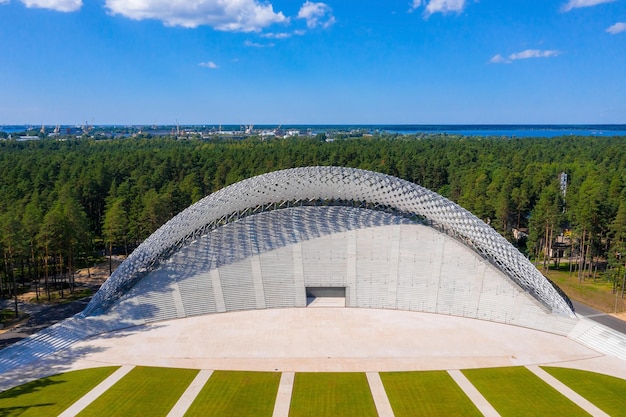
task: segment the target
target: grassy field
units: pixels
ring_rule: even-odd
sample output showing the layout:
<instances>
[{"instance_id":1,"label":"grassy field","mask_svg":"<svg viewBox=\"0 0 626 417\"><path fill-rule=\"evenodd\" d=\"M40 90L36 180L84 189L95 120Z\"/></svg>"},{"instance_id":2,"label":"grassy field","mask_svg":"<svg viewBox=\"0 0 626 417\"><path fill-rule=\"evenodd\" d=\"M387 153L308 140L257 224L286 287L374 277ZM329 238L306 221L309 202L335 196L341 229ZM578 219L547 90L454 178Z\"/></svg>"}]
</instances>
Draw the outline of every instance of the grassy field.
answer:
<instances>
[{"instance_id":1,"label":"grassy field","mask_svg":"<svg viewBox=\"0 0 626 417\"><path fill-rule=\"evenodd\" d=\"M572 299L604 312L611 313L616 312L616 307L618 312L626 311L626 306L625 299L618 297L616 302L616 297L612 290L612 283L600 278L595 280L589 279L579 282L577 273L569 274L569 266L566 264L559 269L552 269L545 271L538 265L541 272L554 282Z\"/></svg>"},{"instance_id":2,"label":"grassy field","mask_svg":"<svg viewBox=\"0 0 626 417\"><path fill-rule=\"evenodd\" d=\"M463 373L502 417L568 416L569 417L590 415L524 367L504 367L502 368L477 369L463 370Z\"/></svg>"},{"instance_id":3,"label":"grassy field","mask_svg":"<svg viewBox=\"0 0 626 417\"><path fill-rule=\"evenodd\" d=\"M427 416L438 417L461 416L465 417L482 415L476 407L446 371L425 371L421 372L391 372L379 374L382 380L394 413L396 417L408 417Z\"/></svg>"},{"instance_id":4,"label":"grassy field","mask_svg":"<svg viewBox=\"0 0 626 417\"><path fill-rule=\"evenodd\" d=\"M145 367L137 367L85 409L79 416L166 416L197 374L198 370ZM585 412L524 367L495 368L463 370L467 377L503 417L512 416L584 416ZM318 417L373 416L377 414L365 373L296 373L289 417L313 416ZM381 378L396 417L417 416L472 416L481 414L445 371L381 372ZM185 416L272 416L281 373L276 372L215 371ZM0 417L55 416L67 408L117 369L115 366L70 372L34 381L0 393ZM611 416L626 416L626 380L586 371L551 367L543 367L550 373Z\"/></svg>"},{"instance_id":5,"label":"grassy field","mask_svg":"<svg viewBox=\"0 0 626 417\"><path fill-rule=\"evenodd\" d=\"M136 367L111 388L98 398L78 415L82 417L91 416L97 417L106 416L166 416L199 371L197 370L150 367Z\"/></svg>"},{"instance_id":6,"label":"grassy field","mask_svg":"<svg viewBox=\"0 0 626 417\"><path fill-rule=\"evenodd\" d=\"M232 416L243 417L271 417L272 415L281 375L277 372L257 372L215 371L194 401L185 416L221 416L228 417Z\"/></svg>"},{"instance_id":7,"label":"grassy field","mask_svg":"<svg viewBox=\"0 0 626 417\"><path fill-rule=\"evenodd\" d=\"M289 417L356 417L378 416L365 373L296 373L294 382Z\"/></svg>"},{"instance_id":8,"label":"grassy field","mask_svg":"<svg viewBox=\"0 0 626 417\"><path fill-rule=\"evenodd\" d=\"M117 369L117 367L102 367L70 372L36 380L0 393L0 416L5 417L54 416L58 415L88 392Z\"/></svg>"},{"instance_id":9,"label":"grassy field","mask_svg":"<svg viewBox=\"0 0 626 417\"><path fill-rule=\"evenodd\" d=\"M572 369L553 367L541 367L547 372L565 384L608 414L614 417L626 416L626 399L624 395L626 392L626 380L592 372L586 372Z\"/></svg>"}]
</instances>

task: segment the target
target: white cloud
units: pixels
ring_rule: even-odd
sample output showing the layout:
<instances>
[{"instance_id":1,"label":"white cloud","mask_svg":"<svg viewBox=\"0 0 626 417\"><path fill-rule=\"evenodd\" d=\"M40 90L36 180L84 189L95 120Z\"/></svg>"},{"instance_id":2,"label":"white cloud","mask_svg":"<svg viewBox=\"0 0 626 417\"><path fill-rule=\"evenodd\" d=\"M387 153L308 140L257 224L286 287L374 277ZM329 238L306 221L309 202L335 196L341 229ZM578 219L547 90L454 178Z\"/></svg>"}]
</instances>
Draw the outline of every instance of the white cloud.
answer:
<instances>
[{"instance_id":1,"label":"white cloud","mask_svg":"<svg viewBox=\"0 0 626 417\"><path fill-rule=\"evenodd\" d=\"M526 59L533 58L543 58L554 57L562 54L558 51L554 50L539 50L529 49L518 53L511 54L509 58L512 60Z\"/></svg>"},{"instance_id":2,"label":"white cloud","mask_svg":"<svg viewBox=\"0 0 626 417\"><path fill-rule=\"evenodd\" d=\"M292 32L282 32L274 33L272 32L264 33L260 35L262 38L273 39L285 39L290 38L293 36L302 36L306 34L306 30L295 30Z\"/></svg>"},{"instance_id":3,"label":"white cloud","mask_svg":"<svg viewBox=\"0 0 626 417\"><path fill-rule=\"evenodd\" d=\"M517 60L536 58L546 58L555 57L562 54L557 50L544 50L528 49L523 51L511 54L507 57L503 57L500 53L492 57L489 62L496 64L509 64Z\"/></svg>"},{"instance_id":4,"label":"white cloud","mask_svg":"<svg viewBox=\"0 0 626 417\"><path fill-rule=\"evenodd\" d=\"M260 48L273 47L275 46L274 43L270 43L266 44L258 43L247 40L244 43L245 46L249 47Z\"/></svg>"},{"instance_id":5,"label":"white cloud","mask_svg":"<svg viewBox=\"0 0 626 417\"><path fill-rule=\"evenodd\" d=\"M562 11L567 12L573 9L577 8L581 8L595 6L600 4L607 3L615 1L616 0L568 0L567 4L562 7Z\"/></svg>"},{"instance_id":6,"label":"white cloud","mask_svg":"<svg viewBox=\"0 0 626 417\"><path fill-rule=\"evenodd\" d=\"M335 18L332 14L332 9L327 4L319 2L312 2L307 0L301 7L297 16L298 19L305 19L308 28L314 28L318 26L325 28L327 28L336 22Z\"/></svg>"},{"instance_id":7,"label":"white cloud","mask_svg":"<svg viewBox=\"0 0 626 417\"><path fill-rule=\"evenodd\" d=\"M199 66L211 69L218 69L219 67L217 64L212 61L206 61L208 62L203 62L199 63Z\"/></svg>"},{"instance_id":8,"label":"white cloud","mask_svg":"<svg viewBox=\"0 0 626 417\"><path fill-rule=\"evenodd\" d=\"M275 13L270 3L261 3L257 0L119 0L105 0L105 5L112 14L118 14L135 20L152 19L159 20L169 26L180 26L190 28L206 25L222 31L254 32L276 23L286 23L290 20L284 16L282 12Z\"/></svg>"},{"instance_id":9,"label":"white cloud","mask_svg":"<svg viewBox=\"0 0 626 417\"><path fill-rule=\"evenodd\" d=\"M490 59L490 63L510 63L512 62L508 59L504 58L501 54L497 54Z\"/></svg>"},{"instance_id":10,"label":"white cloud","mask_svg":"<svg viewBox=\"0 0 626 417\"><path fill-rule=\"evenodd\" d=\"M624 22L618 22L606 29L606 33L607 32L614 35L622 32L626 32L626 23Z\"/></svg>"},{"instance_id":11,"label":"white cloud","mask_svg":"<svg viewBox=\"0 0 626 417\"><path fill-rule=\"evenodd\" d=\"M439 13L446 14L452 12L460 13L464 8L466 4L466 0L430 0L426 1L418 0L413 0L410 7L409 11L413 11L419 7L423 4L425 5L425 15L427 16L431 15L435 13Z\"/></svg>"},{"instance_id":12,"label":"white cloud","mask_svg":"<svg viewBox=\"0 0 626 417\"><path fill-rule=\"evenodd\" d=\"M270 33L265 33L261 35L262 37L272 39L284 39L289 38L293 35L290 33L282 32L278 33L268 32Z\"/></svg>"},{"instance_id":13,"label":"white cloud","mask_svg":"<svg viewBox=\"0 0 626 417\"><path fill-rule=\"evenodd\" d=\"M82 0L21 0L24 5L29 8L40 8L53 10L63 12L73 12L79 10L82 6Z\"/></svg>"},{"instance_id":14,"label":"white cloud","mask_svg":"<svg viewBox=\"0 0 626 417\"><path fill-rule=\"evenodd\" d=\"M0 0L0 5L7 4L8 4L10 0Z\"/></svg>"}]
</instances>

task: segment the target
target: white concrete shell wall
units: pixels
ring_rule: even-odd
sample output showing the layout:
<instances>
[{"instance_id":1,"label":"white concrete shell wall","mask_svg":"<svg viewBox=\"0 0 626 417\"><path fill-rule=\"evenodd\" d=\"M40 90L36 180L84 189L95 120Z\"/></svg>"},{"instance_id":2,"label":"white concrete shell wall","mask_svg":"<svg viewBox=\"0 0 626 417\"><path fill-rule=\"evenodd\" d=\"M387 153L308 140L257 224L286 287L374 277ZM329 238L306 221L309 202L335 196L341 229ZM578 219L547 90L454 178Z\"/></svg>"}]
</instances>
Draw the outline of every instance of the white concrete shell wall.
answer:
<instances>
[{"instance_id":1,"label":"white concrete shell wall","mask_svg":"<svg viewBox=\"0 0 626 417\"><path fill-rule=\"evenodd\" d=\"M207 231L208 227L226 223L265 206L294 202L305 202L319 200L336 200L386 206L403 213L422 216L453 234L478 251L487 259L494 263L516 283L555 312L573 318L575 314L568 299L562 294L515 248L492 228L464 209L447 199L418 185L387 175L363 170L338 167L306 167L273 172L238 182L206 197L174 217L141 244L105 283L84 311L84 315L101 314L148 273L178 249Z\"/></svg>"},{"instance_id":2,"label":"white concrete shell wall","mask_svg":"<svg viewBox=\"0 0 626 417\"><path fill-rule=\"evenodd\" d=\"M565 335L575 326L576 320L555 314L519 287L502 272L457 240L430 227L415 223L396 215L365 209L342 207L295 207L256 214L218 228L182 248L143 279L108 310L107 316L123 316L137 323L146 323L206 314L259 309L306 307L306 287L345 287L346 307L403 310L450 315L510 324Z\"/></svg>"},{"instance_id":3,"label":"white concrete shell wall","mask_svg":"<svg viewBox=\"0 0 626 417\"><path fill-rule=\"evenodd\" d=\"M306 306L303 264L308 263L307 278L318 277L330 286L345 286L346 266L337 263L337 252L345 251L346 241L335 237L344 232L389 225L410 224L414 222L399 216L378 211L345 207L297 207L259 213L222 226L211 231L186 245L148 274L107 311L107 315L116 315L123 310L126 317L146 322L203 314L259 308L302 307ZM308 241L316 241L323 237L329 237L324 243L325 255L320 255L319 250L305 250ZM315 261L311 264L309 256L315 256ZM333 274L325 266L333 268Z\"/></svg>"}]
</instances>

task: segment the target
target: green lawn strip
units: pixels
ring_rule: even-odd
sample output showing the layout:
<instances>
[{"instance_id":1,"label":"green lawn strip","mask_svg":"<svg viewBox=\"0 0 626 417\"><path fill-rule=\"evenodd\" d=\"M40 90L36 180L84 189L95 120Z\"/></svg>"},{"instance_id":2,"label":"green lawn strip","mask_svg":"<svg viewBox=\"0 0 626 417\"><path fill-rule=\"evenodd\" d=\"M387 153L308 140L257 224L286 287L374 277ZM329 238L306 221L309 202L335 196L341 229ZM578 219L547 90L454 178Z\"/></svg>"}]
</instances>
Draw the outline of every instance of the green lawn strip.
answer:
<instances>
[{"instance_id":1,"label":"green lawn strip","mask_svg":"<svg viewBox=\"0 0 626 417\"><path fill-rule=\"evenodd\" d=\"M421 372L391 372L379 373L394 413L396 417L430 416L434 417L465 416L481 416L482 414L446 371L425 371Z\"/></svg>"},{"instance_id":2,"label":"green lawn strip","mask_svg":"<svg viewBox=\"0 0 626 417\"><path fill-rule=\"evenodd\" d=\"M553 367L541 367L547 372L611 416L626 416L626 399L623 394L626 393L626 380L593 372L565 368Z\"/></svg>"},{"instance_id":3,"label":"green lawn strip","mask_svg":"<svg viewBox=\"0 0 626 417\"><path fill-rule=\"evenodd\" d=\"M306 416L317 417L331 417L354 416L365 417L369 416L376 417L377 412L365 373L295 373L289 417L302 417Z\"/></svg>"},{"instance_id":4,"label":"green lawn strip","mask_svg":"<svg viewBox=\"0 0 626 417\"><path fill-rule=\"evenodd\" d=\"M524 367L504 367L500 368L475 369L463 370L462 372L496 410L504 417L510 416L519 417L527 416L531 417L542 416L589 416L586 412Z\"/></svg>"},{"instance_id":5,"label":"green lawn strip","mask_svg":"<svg viewBox=\"0 0 626 417\"><path fill-rule=\"evenodd\" d=\"M149 416L153 417L160 416L166 416L192 381L199 370L150 367L136 367L80 413L79 416Z\"/></svg>"},{"instance_id":6,"label":"green lawn strip","mask_svg":"<svg viewBox=\"0 0 626 417\"><path fill-rule=\"evenodd\" d=\"M119 367L100 367L64 373L40 379L21 385L0 393L0 416L4 417L17 416L23 417L32 416L53 416L61 413L115 371Z\"/></svg>"},{"instance_id":7,"label":"green lawn strip","mask_svg":"<svg viewBox=\"0 0 626 417\"><path fill-rule=\"evenodd\" d=\"M272 416L279 385L281 374L276 372L214 371L212 375L194 401L185 416L233 416L242 417L246 416L255 417Z\"/></svg>"},{"instance_id":8,"label":"green lawn strip","mask_svg":"<svg viewBox=\"0 0 626 417\"><path fill-rule=\"evenodd\" d=\"M612 283L604 279L596 279L598 280L589 279L579 282L577 273L570 274L567 270L563 269L559 270L552 269L548 271L542 271L542 273L555 283L571 298L604 312L614 312L616 307L618 312L624 310L624 301L621 297L616 301L616 296L613 292Z\"/></svg>"}]
</instances>

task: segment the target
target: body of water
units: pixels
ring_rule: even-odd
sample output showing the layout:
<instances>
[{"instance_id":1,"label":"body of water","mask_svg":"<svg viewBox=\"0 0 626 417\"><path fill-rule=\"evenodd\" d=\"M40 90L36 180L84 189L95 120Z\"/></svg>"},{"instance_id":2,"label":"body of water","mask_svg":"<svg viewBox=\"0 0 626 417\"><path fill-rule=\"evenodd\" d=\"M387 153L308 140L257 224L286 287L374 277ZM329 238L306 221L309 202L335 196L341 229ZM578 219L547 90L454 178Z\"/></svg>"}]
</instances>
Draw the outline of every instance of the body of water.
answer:
<instances>
[{"instance_id":1,"label":"body of water","mask_svg":"<svg viewBox=\"0 0 626 417\"><path fill-rule=\"evenodd\" d=\"M380 133L393 133L406 135L423 134L442 134L471 136L520 138L531 137L589 136L626 136L626 125L355 125L281 125L282 130L296 130L313 134L327 132L349 132L360 131L371 134ZM27 125L6 125L0 127L0 131L12 134L17 133L22 133L29 129L40 129ZM212 128L207 125L185 125L184 128L201 132ZM253 127L256 132L276 129L277 125L259 125ZM164 132L171 132L177 126L158 126L158 135ZM221 126L223 131L239 131L242 127L238 125ZM94 126L95 130L105 132L115 128L111 126ZM142 129L148 134L153 129L139 125L130 128ZM62 126L62 133L70 126ZM72 126L73 131L78 129Z\"/></svg>"},{"instance_id":2,"label":"body of water","mask_svg":"<svg viewBox=\"0 0 626 417\"><path fill-rule=\"evenodd\" d=\"M626 125L479 125L451 125L429 126L410 126L389 127L384 129L385 132L404 134L437 133L442 133L469 136L523 137L548 137L571 136L626 136Z\"/></svg>"}]
</instances>

